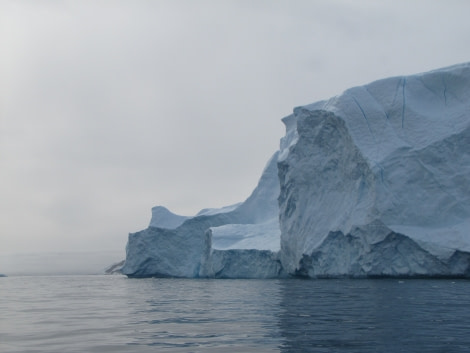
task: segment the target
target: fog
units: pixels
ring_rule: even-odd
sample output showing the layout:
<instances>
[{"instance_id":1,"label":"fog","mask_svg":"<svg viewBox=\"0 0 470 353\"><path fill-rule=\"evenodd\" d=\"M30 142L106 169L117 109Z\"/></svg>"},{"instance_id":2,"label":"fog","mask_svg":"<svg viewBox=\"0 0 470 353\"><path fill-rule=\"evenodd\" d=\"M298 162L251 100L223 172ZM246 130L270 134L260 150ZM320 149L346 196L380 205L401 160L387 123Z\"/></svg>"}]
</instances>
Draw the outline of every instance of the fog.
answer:
<instances>
[{"instance_id":1,"label":"fog","mask_svg":"<svg viewBox=\"0 0 470 353\"><path fill-rule=\"evenodd\" d=\"M0 4L0 193L0 256L29 253L116 252L123 255L128 233L147 228L153 206L162 205L179 214L192 215L207 207L218 207L242 201L251 193L267 160L278 147L284 128L280 120L297 106L328 98L348 88L388 76L411 74L467 61L470 57L470 2L457 0L441 1L283 1L192 1L188 0L80 1L26 1L2 0ZM80 267L85 260L77 258Z\"/></svg>"},{"instance_id":2,"label":"fog","mask_svg":"<svg viewBox=\"0 0 470 353\"><path fill-rule=\"evenodd\" d=\"M0 265L1 273L9 276L66 275L93 275L104 274L106 270L112 265L121 261L124 257L122 252L59 252L53 253L41 252L39 253L23 253L4 255L0 256Z\"/></svg>"}]
</instances>

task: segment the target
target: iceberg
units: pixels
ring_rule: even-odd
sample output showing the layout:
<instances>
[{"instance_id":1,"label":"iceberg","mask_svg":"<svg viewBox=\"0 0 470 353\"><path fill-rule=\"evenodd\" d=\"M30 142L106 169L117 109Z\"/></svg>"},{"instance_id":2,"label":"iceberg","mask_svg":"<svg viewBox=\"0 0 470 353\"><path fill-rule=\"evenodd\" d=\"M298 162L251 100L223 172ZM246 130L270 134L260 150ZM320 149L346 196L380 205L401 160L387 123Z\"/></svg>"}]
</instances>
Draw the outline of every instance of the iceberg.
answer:
<instances>
[{"instance_id":1,"label":"iceberg","mask_svg":"<svg viewBox=\"0 0 470 353\"><path fill-rule=\"evenodd\" d=\"M252 195L245 202L220 209L207 209L192 217L174 215L163 207L155 207L152 211L152 219L147 229L129 235L123 272L130 277L150 277L273 278L287 276L314 278L330 277L437 276L470 277L470 64L466 63L415 75L388 78L350 89L331 99L295 108L292 114L285 118L286 134L280 141L280 148L269 161Z\"/></svg>"},{"instance_id":2,"label":"iceberg","mask_svg":"<svg viewBox=\"0 0 470 353\"><path fill-rule=\"evenodd\" d=\"M274 278L281 274L281 266L278 251L280 247L280 231L278 219L278 206L277 199L280 191L277 174L277 166L278 152L276 152L268 162L254 191L244 202L218 209L203 209L194 217L179 216L160 206L152 208L152 219L147 229L129 235L126 251L126 260L121 272L129 277L191 277L240 278Z\"/></svg>"}]
</instances>

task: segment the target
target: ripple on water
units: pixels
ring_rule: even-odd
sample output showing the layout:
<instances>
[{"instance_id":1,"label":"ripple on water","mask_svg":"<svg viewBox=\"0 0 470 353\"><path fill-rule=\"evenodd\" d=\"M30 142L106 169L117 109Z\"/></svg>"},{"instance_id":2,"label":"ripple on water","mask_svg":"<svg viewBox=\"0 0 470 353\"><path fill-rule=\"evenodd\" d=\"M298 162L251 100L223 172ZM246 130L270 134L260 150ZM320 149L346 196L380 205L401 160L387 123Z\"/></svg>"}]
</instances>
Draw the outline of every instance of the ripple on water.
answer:
<instances>
[{"instance_id":1,"label":"ripple on water","mask_svg":"<svg viewBox=\"0 0 470 353\"><path fill-rule=\"evenodd\" d=\"M2 353L15 352L233 352L468 352L470 347L470 309L470 281L432 280L246 280L129 279L119 276L84 276L58 277L7 277L0 282L0 349Z\"/></svg>"}]
</instances>

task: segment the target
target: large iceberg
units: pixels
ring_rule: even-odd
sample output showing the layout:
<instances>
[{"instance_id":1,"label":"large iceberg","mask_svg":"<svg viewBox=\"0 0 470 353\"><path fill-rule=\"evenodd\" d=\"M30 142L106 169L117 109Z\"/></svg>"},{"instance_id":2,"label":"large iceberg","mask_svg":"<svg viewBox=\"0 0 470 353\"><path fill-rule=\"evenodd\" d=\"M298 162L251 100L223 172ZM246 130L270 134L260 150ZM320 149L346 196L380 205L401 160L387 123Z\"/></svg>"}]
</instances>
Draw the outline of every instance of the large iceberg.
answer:
<instances>
[{"instance_id":1,"label":"large iceberg","mask_svg":"<svg viewBox=\"0 0 470 353\"><path fill-rule=\"evenodd\" d=\"M279 151L271 158L253 194L243 203L218 210L211 209L193 217L176 216L164 208L154 208L150 228L130 235L123 273L133 277L148 276L263 278L283 276L326 277L425 276L470 276L470 64L462 64L416 75L383 79L364 86L352 88L331 99L296 108L293 114L283 119L286 129Z\"/></svg>"}]
</instances>

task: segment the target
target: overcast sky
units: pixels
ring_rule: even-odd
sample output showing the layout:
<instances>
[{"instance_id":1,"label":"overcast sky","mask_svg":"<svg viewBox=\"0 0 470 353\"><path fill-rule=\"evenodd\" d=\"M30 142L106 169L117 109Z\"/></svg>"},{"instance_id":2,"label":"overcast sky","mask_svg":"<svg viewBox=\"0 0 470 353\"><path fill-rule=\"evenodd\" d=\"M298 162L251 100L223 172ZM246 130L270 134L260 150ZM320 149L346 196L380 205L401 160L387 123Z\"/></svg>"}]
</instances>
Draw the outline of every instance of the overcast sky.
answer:
<instances>
[{"instance_id":1,"label":"overcast sky","mask_svg":"<svg viewBox=\"0 0 470 353\"><path fill-rule=\"evenodd\" d=\"M251 193L266 162L278 146L285 129L280 119L291 113L293 107L314 102L340 93L347 88L385 77L425 71L470 60L470 0L321 1L255 1L203 1L187 0L133 1L78 0L74 1L0 0L0 253L55 251L124 250L128 233L147 228L153 205L164 205L177 214L190 215L205 207L218 207L242 201Z\"/></svg>"}]
</instances>

